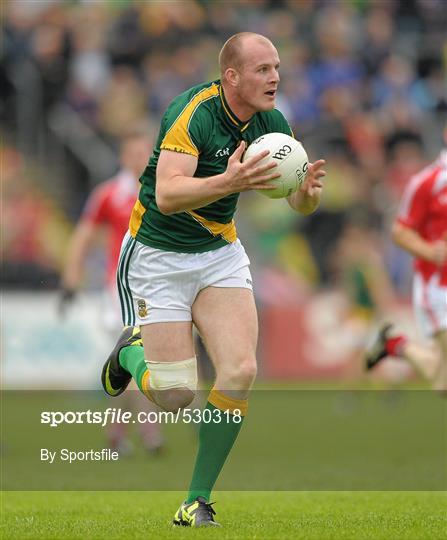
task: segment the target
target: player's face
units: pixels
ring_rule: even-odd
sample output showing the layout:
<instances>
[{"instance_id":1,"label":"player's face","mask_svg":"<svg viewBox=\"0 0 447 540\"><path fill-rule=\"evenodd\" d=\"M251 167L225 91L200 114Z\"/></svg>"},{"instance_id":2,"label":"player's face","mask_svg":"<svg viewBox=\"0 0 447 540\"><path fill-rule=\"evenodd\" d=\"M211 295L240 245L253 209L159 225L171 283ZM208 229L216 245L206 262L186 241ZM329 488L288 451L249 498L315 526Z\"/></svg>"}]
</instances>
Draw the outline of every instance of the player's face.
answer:
<instances>
[{"instance_id":1,"label":"player's face","mask_svg":"<svg viewBox=\"0 0 447 540\"><path fill-rule=\"evenodd\" d=\"M276 98L279 81L279 56L275 47L269 42L254 42L247 46L244 55L242 67L239 71L239 80L237 89L240 100L254 112L272 110L275 106Z\"/></svg>"}]
</instances>

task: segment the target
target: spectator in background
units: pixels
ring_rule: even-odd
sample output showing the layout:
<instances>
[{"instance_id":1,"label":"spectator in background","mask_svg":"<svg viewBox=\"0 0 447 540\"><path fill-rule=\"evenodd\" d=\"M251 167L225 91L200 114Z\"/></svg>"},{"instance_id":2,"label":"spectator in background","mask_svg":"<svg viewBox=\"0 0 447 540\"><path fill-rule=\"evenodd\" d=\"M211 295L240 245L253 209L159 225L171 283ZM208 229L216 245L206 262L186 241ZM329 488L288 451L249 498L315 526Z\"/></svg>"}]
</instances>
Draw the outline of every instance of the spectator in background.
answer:
<instances>
[{"instance_id":1,"label":"spectator in background","mask_svg":"<svg viewBox=\"0 0 447 540\"><path fill-rule=\"evenodd\" d=\"M60 313L64 316L76 293L81 286L84 269L89 249L97 237L98 229L105 228L108 235L106 276L104 286L103 310L104 316L103 321L104 327L113 337L122 330L121 313L116 284L116 272L122 240L128 227L130 215L139 191L139 177L145 167L152 148L152 142L148 136L140 133L132 133L124 137L121 144L121 169L114 177L104 182L94 190L88 199L83 213L74 231L70 244L62 277L62 288L59 307ZM144 446L152 453L161 450L162 442L159 425L150 423L138 424ZM126 438L125 423L111 424L108 435L110 447L124 453L132 447ZM121 405L142 410L149 409L145 399L137 392L129 392Z\"/></svg>"},{"instance_id":2,"label":"spectator in background","mask_svg":"<svg viewBox=\"0 0 447 540\"><path fill-rule=\"evenodd\" d=\"M5 4L3 27L5 40L0 69L6 104L0 109L3 132L27 159L33 158L30 169L44 171L48 195L70 215L79 212L74 200L84 200L89 187L105 176L90 166L88 159L104 144L120 136L130 123L148 116L158 119L170 100L187 88L218 76L213 62L222 41L241 29L263 33L279 44L282 61L281 93L277 97L278 108L289 117L296 137L301 140L310 155L332 155L334 139L342 140L354 158L347 182L337 162L329 176L328 197L332 183L342 202L346 184L361 183L347 204L360 204L367 213L379 211L383 222L391 214L409 177L438 151L439 115L447 107L443 69L445 65L445 1L346 2L284 0L280 2L261 0L230 3L193 0L157 2L68 2L15 0ZM333 244L340 232L338 211L324 217ZM65 129L55 134L49 126L54 118L53 113L66 107L72 114L61 117ZM298 219L284 226L283 237L303 232ZM389 261L409 274L409 264L392 256ZM405 133L414 138L414 144L395 144ZM250 230L253 237L264 235L261 225ZM88 152L82 152L84 140L90 130ZM328 275L328 267L319 272L323 283ZM250 214L246 223L261 222ZM34 174L36 186L42 180Z\"/></svg>"},{"instance_id":3,"label":"spectator in background","mask_svg":"<svg viewBox=\"0 0 447 540\"><path fill-rule=\"evenodd\" d=\"M376 225L363 208L358 207L350 209L341 233L330 258L335 284L345 293L346 303L345 308L340 315L339 325L340 335L352 335L350 342L354 361L348 364L344 376L359 377L362 370L362 358L371 326L376 321L383 320L384 315L393 311L397 304L397 300L383 258L383 249Z\"/></svg>"},{"instance_id":4,"label":"spectator in background","mask_svg":"<svg viewBox=\"0 0 447 540\"><path fill-rule=\"evenodd\" d=\"M364 23L365 33L363 40L361 54L364 66L369 75L374 76L379 70L381 63L388 55L392 44L394 27L392 15L389 5L382 3L372 7L370 11L366 14Z\"/></svg>"},{"instance_id":5,"label":"spectator in background","mask_svg":"<svg viewBox=\"0 0 447 540\"><path fill-rule=\"evenodd\" d=\"M99 118L102 129L108 137L120 138L126 131L129 125L134 125L146 116L146 97L142 87L132 69L125 66L119 66L113 71L111 79L107 87L100 103Z\"/></svg>"},{"instance_id":6,"label":"spectator in background","mask_svg":"<svg viewBox=\"0 0 447 540\"><path fill-rule=\"evenodd\" d=\"M388 164L384 182L393 201L397 203L400 199L411 177L421 170L425 164L421 138L417 134L407 131L401 131L396 133L388 140Z\"/></svg>"},{"instance_id":7,"label":"spectator in background","mask_svg":"<svg viewBox=\"0 0 447 540\"><path fill-rule=\"evenodd\" d=\"M0 228L2 232L0 245L1 277L3 287L8 286L12 288L54 288L58 281L58 270L61 263L63 246L66 245L70 230L68 221L48 194L39 189L36 182L31 181L31 176L28 172L22 155L9 146L3 146L0 150L1 167L2 209L0 213Z\"/></svg>"},{"instance_id":8,"label":"spectator in background","mask_svg":"<svg viewBox=\"0 0 447 540\"><path fill-rule=\"evenodd\" d=\"M43 25L37 27L33 33L31 40L31 45L34 64L39 74L41 81L41 95L43 111L47 111L49 107L58 101L63 95L67 79L68 44L66 40L66 35L62 27L55 25Z\"/></svg>"},{"instance_id":9,"label":"spectator in background","mask_svg":"<svg viewBox=\"0 0 447 540\"><path fill-rule=\"evenodd\" d=\"M334 261L335 269L343 288L347 293L352 305L352 314L370 323L375 317L383 317L384 313L389 313L395 301L393 289L383 261L381 245L377 233L371 221L365 216L369 215L358 208L351 212L341 234L334 253Z\"/></svg>"}]
</instances>

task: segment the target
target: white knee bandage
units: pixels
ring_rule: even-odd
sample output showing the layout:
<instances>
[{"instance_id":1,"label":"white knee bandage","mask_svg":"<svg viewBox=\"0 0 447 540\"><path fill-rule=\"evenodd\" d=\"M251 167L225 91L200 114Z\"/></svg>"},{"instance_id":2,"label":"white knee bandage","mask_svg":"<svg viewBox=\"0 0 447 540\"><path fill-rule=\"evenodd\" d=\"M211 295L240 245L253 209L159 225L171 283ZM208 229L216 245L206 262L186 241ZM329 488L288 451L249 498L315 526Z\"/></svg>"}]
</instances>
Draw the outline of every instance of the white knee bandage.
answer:
<instances>
[{"instance_id":1,"label":"white knee bandage","mask_svg":"<svg viewBox=\"0 0 447 540\"><path fill-rule=\"evenodd\" d=\"M150 373L150 387L155 390L165 390L179 388L187 388L193 392L197 390L197 361L195 357L186 360L174 362L158 362L146 361L147 366Z\"/></svg>"}]
</instances>

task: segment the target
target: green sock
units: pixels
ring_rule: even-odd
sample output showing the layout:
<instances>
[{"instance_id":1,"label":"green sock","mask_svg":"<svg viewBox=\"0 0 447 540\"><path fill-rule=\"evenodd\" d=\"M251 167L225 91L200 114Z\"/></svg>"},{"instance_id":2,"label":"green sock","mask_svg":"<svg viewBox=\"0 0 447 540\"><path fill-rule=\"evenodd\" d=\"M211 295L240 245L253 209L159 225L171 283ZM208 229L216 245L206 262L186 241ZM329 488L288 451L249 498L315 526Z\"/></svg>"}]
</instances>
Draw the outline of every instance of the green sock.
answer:
<instances>
[{"instance_id":1,"label":"green sock","mask_svg":"<svg viewBox=\"0 0 447 540\"><path fill-rule=\"evenodd\" d=\"M213 487L241 428L243 419L247 408L247 400L237 400L225 395L218 391L213 389L210 394L209 399L204 411L209 410L209 414L205 413L199 429L199 445L193 475L186 502L191 503L199 496L203 497L208 501ZM220 422L212 420L217 418L220 414ZM236 408L242 413L237 415ZM235 414L227 413L233 410Z\"/></svg>"},{"instance_id":2,"label":"green sock","mask_svg":"<svg viewBox=\"0 0 447 540\"><path fill-rule=\"evenodd\" d=\"M132 375L137 384L139 389L145 394L142 384L143 380L143 375L148 371L145 360L144 350L141 345L130 345L132 346L127 346L122 349L119 354L119 364Z\"/></svg>"}]
</instances>

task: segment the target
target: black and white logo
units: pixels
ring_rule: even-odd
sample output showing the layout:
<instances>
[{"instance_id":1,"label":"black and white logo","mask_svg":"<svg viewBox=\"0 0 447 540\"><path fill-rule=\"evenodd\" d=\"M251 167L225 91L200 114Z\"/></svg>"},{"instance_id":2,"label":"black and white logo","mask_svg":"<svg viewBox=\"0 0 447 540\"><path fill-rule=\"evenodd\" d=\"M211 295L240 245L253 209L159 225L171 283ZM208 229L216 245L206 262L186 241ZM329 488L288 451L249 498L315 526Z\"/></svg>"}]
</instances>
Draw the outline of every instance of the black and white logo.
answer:
<instances>
[{"instance_id":1,"label":"black and white logo","mask_svg":"<svg viewBox=\"0 0 447 540\"><path fill-rule=\"evenodd\" d=\"M306 161L302 167L295 170L295 172L298 184L300 184L304 181L306 174L308 170L308 161L307 163Z\"/></svg>"},{"instance_id":2,"label":"black and white logo","mask_svg":"<svg viewBox=\"0 0 447 540\"><path fill-rule=\"evenodd\" d=\"M229 156L230 154L229 148L227 146L226 148L220 149L216 151L215 156L216 157L220 157Z\"/></svg>"},{"instance_id":3,"label":"black and white logo","mask_svg":"<svg viewBox=\"0 0 447 540\"><path fill-rule=\"evenodd\" d=\"M285 157L291 153L292 149L288 144L285 145L273 154L273 158L280 160L284 159Z\"/></svg>"}]
</instances>

